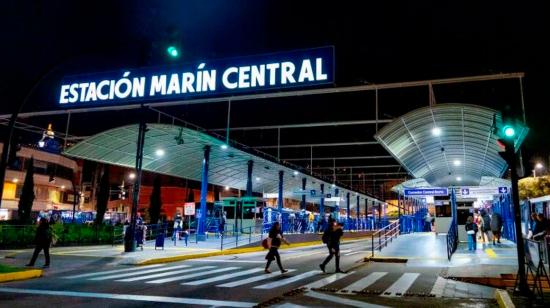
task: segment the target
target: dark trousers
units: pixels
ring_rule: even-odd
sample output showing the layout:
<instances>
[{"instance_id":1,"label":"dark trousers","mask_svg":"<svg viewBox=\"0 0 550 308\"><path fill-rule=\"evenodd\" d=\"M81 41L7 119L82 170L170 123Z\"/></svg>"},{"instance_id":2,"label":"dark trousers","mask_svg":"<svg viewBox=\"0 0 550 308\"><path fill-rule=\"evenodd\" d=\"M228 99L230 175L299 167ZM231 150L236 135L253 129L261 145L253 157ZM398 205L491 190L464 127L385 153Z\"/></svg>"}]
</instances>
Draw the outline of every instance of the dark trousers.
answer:
<instances>
[{"instance_id":1,"label":"dark trousers","mask_svg":"<svg viewBox=\"0 0 550 308\"><path fill-rule=\"evenodd\" d=\"M49 245L50 244L37 244L33 253L33 255L29 264L32 265L34 265L39 253L42 249L44 250L45 260L45 265L49 265L50 264Z\"/></svg>"},{"instance_id":2,"label":"dark trousers","mask_svg":"<svg viewBox=\"0 0 550 308\"><path fill-rule=\"evenodd\" d=\"M267 269L270 267L271 263L275 258L278 266L280 270L283 270L283 267L281 261L280 256L278 252L278 247L271 247L267 255L266 256L267 261L266 268Z\"/></svg>"},{"instance_id":3,"label":"dark trousers","mask_svg":"<svg viewBox=\"0 0 550 308\"><path fill-rule=\"evenodd\" d=\"M340 262L340 252L339 245L327 245L328 251L329 249L329 254L323 263L323 266L325 266L330 262L334 255L335 259L335 264L337 272L339 270L340 270L339 264Z\"/></svg>"}]
</instances>

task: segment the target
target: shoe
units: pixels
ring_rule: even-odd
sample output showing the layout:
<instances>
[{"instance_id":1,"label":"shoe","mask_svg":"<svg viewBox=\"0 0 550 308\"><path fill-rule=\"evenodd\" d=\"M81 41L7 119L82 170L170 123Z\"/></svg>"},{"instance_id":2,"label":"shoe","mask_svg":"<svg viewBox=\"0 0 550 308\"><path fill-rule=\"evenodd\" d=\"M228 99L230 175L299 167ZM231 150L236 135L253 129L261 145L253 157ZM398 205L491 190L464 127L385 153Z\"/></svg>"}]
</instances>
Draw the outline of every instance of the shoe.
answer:
<instances>
[{"instance_id":1,"label":"shoe","mask_svg":"<svg viewBox=\"0 0 550 308\"><path fill-rule=\"evenodd\" d=\"M270 274L272 272L268 269L266 269L263 271L267 274Z\"/></svg>"},{"instance_id":2,"label":"shoe","mask_svg":"<svg viewBox=\"0 0 550 308\"><path fill-rule=\"evenodd\" d=\"M493 239L493 245L495 245L495 241Z\"/></svg>"},{"instance_id":3,"label":"shoe","mask_svg":"<svg viewBox=\"0 0 550 308\"><path fill-rule=\"evenodd\" d=\"M347 273L347 271L343 271L343 270L338 269L334 272L337 273Z\"/></svg>"},{"instance_id":4,"label":"shoe","mask_svg":"<svg viewBox=\"0 0 550 308\"><path fill-rule=\"evenodd\" d=\"M325 265L324 264L320 264L319 266L323 273L325 273Z\"/></svg>"},{"instance_id":5,"label":"shoe","mask_svg":"<svg viewBox=\"0 0 550 308\"><path fill-rule=\"evenodd\" d=\"M24 265L27 267L32 267L35 265L33 264L29 264L31 263Z\"/></svg>"},{"instance_id":6,"label":"shoe","mask_svg":"<svg viewBox=\"0 0 550 308\"><path fill-rule=\"evenodd\" d=\"M280 271L282 272L280 273L285 273L289 271L285 269L284 269Z\"/></svg>"},{"instance_id":7,"label":"shoe","mask_svg":"<svg viewBox=\"0 0 550 308\"><path fill-rule=\"evenodd\" d=\"M49 264L46 264L41 267L43 268L49 268Z\"/></svg>"},{"instance_id":8,"label":"shoe","mask_svg":"<svg viewBox=\"0 0 550 308\"><path fill-rule=\"evenodd\" d=\"M500 244L501 244L500 240L498 240L497 243Z\"/></svg>"}]
</instances>

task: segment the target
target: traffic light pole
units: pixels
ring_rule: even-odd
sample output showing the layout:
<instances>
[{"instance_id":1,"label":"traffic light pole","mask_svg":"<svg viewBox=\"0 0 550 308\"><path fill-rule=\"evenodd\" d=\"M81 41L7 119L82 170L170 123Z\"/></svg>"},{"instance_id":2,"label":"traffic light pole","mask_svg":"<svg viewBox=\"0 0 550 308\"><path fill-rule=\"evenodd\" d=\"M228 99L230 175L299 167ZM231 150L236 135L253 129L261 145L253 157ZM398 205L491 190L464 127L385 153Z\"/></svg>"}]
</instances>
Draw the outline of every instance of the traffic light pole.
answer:
<instances>
[{"instance_id":1,"label":"traffic light pole","mask_svg":"<svg viewBox=\"0 0 550 308\"><path fill-rule=\"evenodd\" d=\"M524 295L531 294L527 283L525 267L525 254L523 236L521 228L521 211L519 201L518 180L518 176L516 168L517 166L515 151L513 142L506 142L505 145L506 156L508 161L511 172L512 198L514 212L514 216L516 240L516 244L518 260L519 292Z\"/></svg>"},{"instance_id":2,"label":"traffic light pole","mask_svg":"<svg viewBox=\"0 0 550 308\"><path fill-rule=\"evenodd\" d=\"M124 240L125 241L124 250L126 252L134 252L136 248L135 235L137 215L139 198L139 194L142 174L143 149L144 147L145 135L147 128L145 120L145 110L142 109L140 116L136 154L136 161L135 170L136 178L134 184L133 196L132 201L131 218L130 227L125 231L131 234L126 234Z\"/></svg>"}]
</instances>

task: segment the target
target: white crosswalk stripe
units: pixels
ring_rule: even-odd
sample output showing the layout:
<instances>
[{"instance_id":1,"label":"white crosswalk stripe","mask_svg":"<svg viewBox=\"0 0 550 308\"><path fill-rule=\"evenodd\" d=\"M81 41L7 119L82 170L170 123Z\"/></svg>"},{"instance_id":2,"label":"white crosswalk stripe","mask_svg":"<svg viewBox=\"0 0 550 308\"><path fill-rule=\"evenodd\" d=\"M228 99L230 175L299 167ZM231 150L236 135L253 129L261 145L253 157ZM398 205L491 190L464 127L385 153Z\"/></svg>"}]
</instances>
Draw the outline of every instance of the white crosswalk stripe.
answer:
<instances>
[{"instance_id":1,"label":"white crosswalk stripe","mask_svg":"<svg viewBox=\"0 0 550 308\"><path fill-rule=\"evenodd\" d=\"M163 271L168 271L183 268L187 268L191 266L189 265L177 265L179 266L164 267L160 268L156 268L143 271L139 268L135 271L130 273L118 274L91 278L88 280L98 280L96 281L105 280L119 278L132 276L136 276L146 274Z\"/></svg>"},{"instance_id":2,"label":"white crosswalk stripe","mask_svg":"<svg viewBox=\"0 0 550 308\"><path fill-rule=\"evenodd\" d=\"M269 283L254 287L256 289L271 289L283 286L297 281L317 275L321 274L323 272L319 270L316 270L312 271L306 272L296 276L290 277L286 279L281 280Z\"/></svg>"},{"instance_id":3,"label":"white crosswalk stripe","mask_svg":"<svg viewBox=\"0 0 550 308\"><path fill-rule=\"evenodd\" d=\"M372 272L372 273L348 286L339 291L339 293L353 293L353 291L360 291L368 287L387 274L387 272Z\"/></svg>"},{"instance_id":4,"label":"white crosswalk stripe","mask_svg":"<svg viewBox=\"0 0 550 308\"><path fill-rule=\"evenodd\" d=\"M303 286L305 288L311 289L316 288L321 288L336 281L354 273L356 272L350 272L348 273L337 273L330 276L314 282L308 284Z\"/></svg>"},{"instance_id":5,"label":"white crosswalk stripe","mask_svg":"<svg viewBox=\"0 0 550 308\"><path fill-rule=\"evenodd\" d=\"M115 270L106 271L98 272L83 274L76 275L64 277L62 278L69 279L83 278L102 275L106 274L110 274L122 272L126 272L140 270L158 267L163 266L162 264L156 264L154 265L150 265L148 266L127 268Z\"/></svg>"},{"instance_id":6,"label":"white crosswalk stripe","mask_svg":"<svg viewBox=\"0 0 550 308\"><path fill-rule=\"evenodd\" d=\"M217 287L225 287L229 288L243 285L255 282L272 278L283 274L279 271L273 273L261 275L262 276L257 276L236 281L223 284L217 285ZM288 273L296 271L293 269L288 269Z\"/></svg>"},{"instance_id":7,"label":"white crosswalk stripe","mask_svg":"<svg viewBox=\"0 0 550 308\"><path fill-rule=\"evenodd\" d=\"M162 277L168 276L172 276L185 273L194 272L202 270L215 268L215 266L204 266L202 267L190 268L181 270L173 271L166 272L148 275L129 278L117 280L115 281L130 282L144 280Z\"/></svg>"},{"instance_id":8,"label":"white crosswalk stripe","mask_svg":"<svg viewBox=\"0 0 550 308\"><path fill-rule=\"evenodd\" d=\"M214 282L225 280L233 278L247 275L259 272L265 270L262 268L254 268L254 269L228 274L223 275L209 278L182 283L182 285L201 285Z\"/></svg>"},{"instance_id":9,"label":"white crosswalk stripe","mask_svg":"<svg viewBox=\"0 0 550 308\"><path fill-rule=\"evenodd\" d=\"M421 274L417 273L405 273L387 289L383 292L382 291L382 296L387 296L391 297L396 296L403 296L403 295L412 285L418 277ZM391 294L386 294L389 293Z\"/></svg>"},{"instance_id":10,"label":"white crosswalk stripe","mask_svg":"<svg viewBox=\"0 0 550 308\"><path fill-rule=\"evenodd\" d=\"M184 280L212 274L229 271L233 270L240 269L240 267L226 267L224 268L223 268L207 271L197 273L183 276L173 277L155 280L150 281L146 281L146 283L153 284L160 284L173 281Z\"/></svg>"}]
</instances>

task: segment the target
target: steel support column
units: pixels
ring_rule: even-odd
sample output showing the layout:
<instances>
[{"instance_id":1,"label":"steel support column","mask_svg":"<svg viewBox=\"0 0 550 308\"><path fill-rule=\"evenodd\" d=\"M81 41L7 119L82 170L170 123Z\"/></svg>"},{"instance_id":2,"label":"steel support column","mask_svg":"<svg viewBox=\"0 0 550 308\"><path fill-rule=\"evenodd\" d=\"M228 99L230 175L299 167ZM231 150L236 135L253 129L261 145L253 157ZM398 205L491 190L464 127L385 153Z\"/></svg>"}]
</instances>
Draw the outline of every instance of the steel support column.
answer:
<instances>
[{"instance_id":1,"label":"steel support column","mask_svg":"<svg viewBox=\"0 0 550 308\"><path fill-rule=\"evenodd\" d=\"M347 213L346 217L347 217L348 224L349 224L350 216L350 210L351 212L350 203L350 194L349 191L346 195L346 199Z\"/></svg>"},{"instance_id":2,"label":"steel support column","mask_svg":"<svg viewBox=\"0 0 550 308\"><path fill-rule=\"evenodd\" d=\"M282 171L279 171L279 175L278 192L278 208L280 212L281 213L282 213L283 205L283 183L284 171L280 170Z\"/></svg>"},{"instance_id":3,"label":"steel support column","mask_svg":"<svg viewBox=\"0 0 550 308\"><path fill-rule=\"evenodd\" d=\"M246 163L248 164L247 175L246 197L251 197L252 195L252 176L254 161L250 160Z\"/></svg>"},{"instance_id":4,"label":"steel support column","mask_svg":"<svg viewBox=\"0 0 550 308\"><path fill-rule=\"evenodd\" d=\"M321 196L319 210L321 219L324 220L324 184L320 184L320 188Z\"/></svg>"},{"instance_id":5,"label":"steel support column","mask_svg":"<svg viewBox=\"0 0 550 308\"><path fill-rule=\"evenodd\" d=\"M306 210L306 197L305 193L302 194L301 203L301 208L302 210ZM305 191L306 187L306 178L302 178L302 191Z\"/></svg>"},{"instance_id":6,"label":"steel support column","mask_svg":"<svg viewBox=\"0 0 550 308\"><path fill-rule=\"evenodd\" d=\"M198 223L197 240L206 240L206 229L207 211L207 207L206 202L208 190L208 174L210 154L210 146L204 146L204 157L202 162L201 181L200 209L200 215Z\"/></svg>"},{"instance_id":7,"label":"steel support column","mask_svg":"<svg viewBox=\"0 0 550 308\"><path fill-rule=\"evenodd\" d=\"M339 219L339 214L340 210L339 206L339 202L338 200L334 209L334 213L333 215L334 219ZM335 197L339 197L339 188L335 188Z\"/></svg>"}]
</instances>

